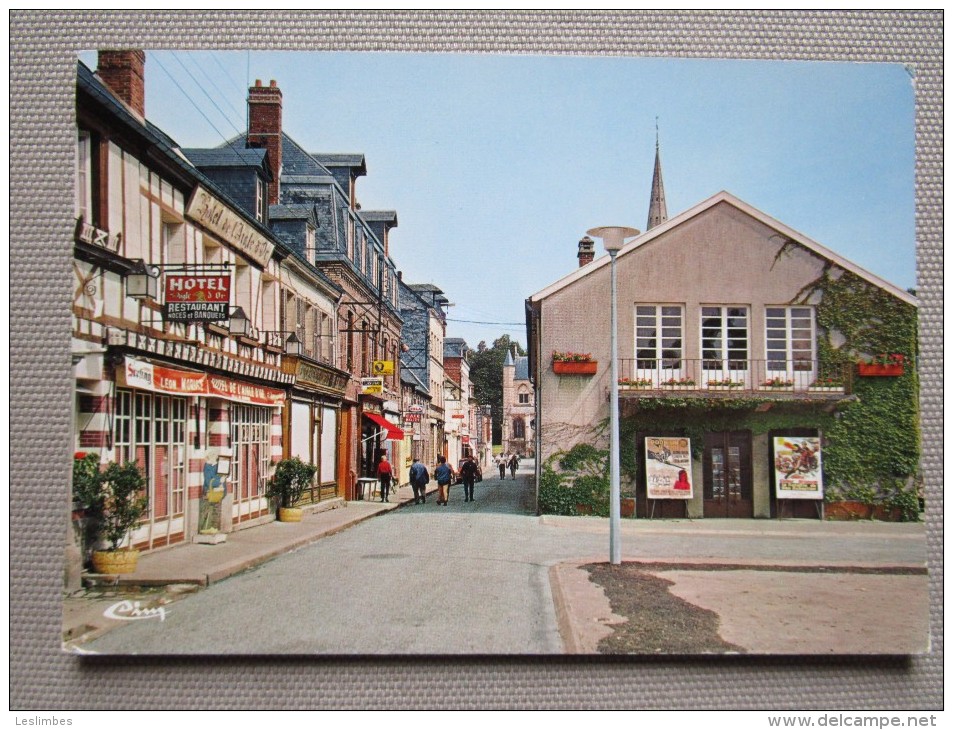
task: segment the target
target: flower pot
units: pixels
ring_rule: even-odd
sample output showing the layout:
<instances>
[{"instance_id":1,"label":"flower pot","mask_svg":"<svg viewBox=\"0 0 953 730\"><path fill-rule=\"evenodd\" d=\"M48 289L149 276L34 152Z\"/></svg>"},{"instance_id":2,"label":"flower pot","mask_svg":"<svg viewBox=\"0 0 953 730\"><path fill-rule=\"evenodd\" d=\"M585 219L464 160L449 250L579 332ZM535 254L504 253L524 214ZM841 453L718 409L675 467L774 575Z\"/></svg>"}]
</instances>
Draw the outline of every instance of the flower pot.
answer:
<instances>
[{"instance_id":1,"label":"flower pot","mask_svg":"<svg viewBox=\"0 0 953 730\"><path fill-rule=\"evenodd\" d=\"M633 498L620 498L620 513L621 517L634 517L636 508L635 499Z\"/></svg>"},{"instance_id":2,"label":"flower pot","mask_svg":"<svg viewBox=\"0 0 953 730\"><path fill-rule=\"evenodd\" d=\"M673 385L667 384L663 384L662 388L666 390L693 390L698 389L696 385L679 384Z\"/></svg>"},{"instance_id":3,"label":"flower pot","mask_svg":"<svg viewBox=\"0 0 953 730\"><path fill-rule=\"evenodd\" d=\"M707 385L707 390L720 391L734 391L742 389L740 385L735 386L717 385Z\"/></svg>"},{"instance_id":4,"label":"flower pot","mask_svg":"<svg viewBox=\"0 0 953 730\"><path fill-rule=\"evenodd\" d=\"M553 372L558 375L593 375L597 373L598 361L552 361Z\"/></svg>"},{"instance_id":5,"label":"flower pot","mask_svg":"<svg viewBox=\"0 0 953 730\"><path fill-rule=\"evenodd\" d=\"M303 513L302 508L292 507L287 508L281 506L278 510L278 520L282 522L301 522Z\"/></svg>"},{"instance_id":6,"label":"flower pot","mask_svg":"<svg viewBox=\"0 0 953 730\"><path fill-rule=\"evenodd\" d=\"M808 392L817 393L843 393L844 390L843 386L811 386L808 388Z\"/></svg>"},{"instance_id":7,"label":"flower pot","mask_svg":"<svg viewBox=\"0 0 953 730\"><path fill-rule=\"evenodd\" d=\"M901 364L876 364L858 363L858 374L863 377L894 377L903 375L905 367Z\"/></svg>"},{"instance_id":8,"label":"flower pot","mask_svg":"<svg viewBox=\"0 0 953 730\"><path fill-rule=\"evenodd\" d=\"M128 574L136 571L139 550L129 548L117 550L96 551L92 552L92 567L94 572L98 574Z\"/></svg>"},{"instance_id":9,"label":"flower pot","mask_svg":"<svg viewBox=\"0 0 953 730\"><path fill-rule=\"evenodd\" d=\"M849 520L870 519L873 510L872 505L857 501L849 500L833 502L825 504L824 514L826 519L833 520Z\"/></svg>"},{"instance_id":10,"label":"flower pot","mask_svg":"<svg viewBox=\"0 0 953 730\"><path fill-rule=\"evenodd\" d=\"M758 387L760 391L777 392L794 392L794 386L768 386L766 385Z\"/></svg>"}]
</instances>

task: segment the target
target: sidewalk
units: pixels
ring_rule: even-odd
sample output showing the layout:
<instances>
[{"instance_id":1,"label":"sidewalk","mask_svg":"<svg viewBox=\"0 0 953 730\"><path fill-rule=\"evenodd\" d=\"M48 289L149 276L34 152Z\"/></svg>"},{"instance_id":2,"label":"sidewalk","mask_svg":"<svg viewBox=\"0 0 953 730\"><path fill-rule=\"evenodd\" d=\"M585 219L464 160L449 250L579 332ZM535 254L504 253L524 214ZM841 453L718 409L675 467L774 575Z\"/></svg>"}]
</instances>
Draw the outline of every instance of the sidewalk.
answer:
<instances>
[{"instance_id":1,"label":"sidewalk","mask_svg":"<svg viewBox=\"0 0 953 730\"><path fill-rule=\"evenodd\" d=\"M375 517L413 501L412 488L408 485L392 491L389 503L382 503L378 497L368 500L346 501L342 499L330 500L305 513L300 523L286 523L275 521L229 533L225 542L214 545L188 543L140 555L135 574L116 576L92 576L97 585L124 586L159 586L175 584L206 586L293 550L343 530L359 522Z\"/></svg>"}]
</instances>

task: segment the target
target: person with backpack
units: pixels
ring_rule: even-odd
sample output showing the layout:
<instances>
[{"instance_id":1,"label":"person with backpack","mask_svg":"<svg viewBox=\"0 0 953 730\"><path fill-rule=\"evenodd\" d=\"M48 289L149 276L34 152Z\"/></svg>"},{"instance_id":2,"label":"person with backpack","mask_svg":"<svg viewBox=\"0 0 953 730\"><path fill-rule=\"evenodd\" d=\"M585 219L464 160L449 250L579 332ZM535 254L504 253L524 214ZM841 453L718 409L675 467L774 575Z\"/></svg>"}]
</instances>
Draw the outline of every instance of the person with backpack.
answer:
<instances>
[{"instance_id":1,"label":"person with backpack","mask_svg":"<svg viewBox=\"0 0 953 730\"><path fill-rule=\"evenodd\" d=\"M437 504L446 506L448 504L449 490L450 485L454 477L454 472L451 466L448 464L445 456L441 455L438 458L438 464L434 472L434 476L437 481L438 489L438 495Z\"/></svg>"},{"instance_id":2,"label":"person with backpack","mask_svg":"<svg viewBox=\"0 0 953 730\"><path fill-rule=\"evenodd\" d=\"M417 457L414 457L409 473L410 480L413 491L415 504L426 503L426 486L430 480L430 476L426 467Z\"/></svg>"},{"instance_id":3,"label":"person with backpack","mask_svg":"<svg viewBox=\"0 0 953 730\"><path fill-rule=\"evenodd\" d=\"M462 482L464 486L465 496L465 502L472 502L474 499L474 486L477 470L477 466L471 455L467 456L460 467L460 474Z\"/></svg>"}]
</instances>

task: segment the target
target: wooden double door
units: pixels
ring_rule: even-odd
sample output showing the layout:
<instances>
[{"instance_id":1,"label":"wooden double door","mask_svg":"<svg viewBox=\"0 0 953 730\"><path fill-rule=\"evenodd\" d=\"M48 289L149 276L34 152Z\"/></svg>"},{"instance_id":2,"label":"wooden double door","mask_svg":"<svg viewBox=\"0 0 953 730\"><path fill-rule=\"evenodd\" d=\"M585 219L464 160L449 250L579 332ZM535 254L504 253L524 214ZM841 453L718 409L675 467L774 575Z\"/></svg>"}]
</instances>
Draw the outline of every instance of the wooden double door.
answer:
<instances>
[{"instance_id":1,"label":"wooden double door","mask_svg":"<svg viewBox=\"0 0 953 730\"><path fill-rule=\"evenodd\" d=\"M726 432L714 432L705 434L703 463L704 469L704 518L753 518L752 438L750 431L730 431Z\"/></svg>"}]
</instances>

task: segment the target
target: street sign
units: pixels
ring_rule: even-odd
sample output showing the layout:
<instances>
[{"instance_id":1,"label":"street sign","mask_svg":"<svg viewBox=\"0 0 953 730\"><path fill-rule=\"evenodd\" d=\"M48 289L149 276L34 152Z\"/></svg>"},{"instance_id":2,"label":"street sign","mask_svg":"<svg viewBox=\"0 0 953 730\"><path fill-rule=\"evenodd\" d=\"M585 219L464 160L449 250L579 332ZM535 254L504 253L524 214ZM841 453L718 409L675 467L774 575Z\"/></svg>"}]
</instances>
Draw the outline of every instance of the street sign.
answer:
<instances>
[{"instance_id":1,"label":"street sign","mask_svg":"<svg viewBox=\"0 0 953 730\"><path fill-rule=\"evenodd\" d=\"M367 377L365 378L361 378L361 389L363 394L379 394L383 392L383 377Z\"/></svg>"},{"instance_id":2,"label":"street sign","mask_svg":"<svg viewBox=\"0 0 953 730\"><path fill-rule=\"evenodd\" d=\"M383 376L388 375L393 375L394 371L394 362L387 360L375 360L372 364L372 371L375 375L379 375Z\"/></svg>"}]
</instances>

